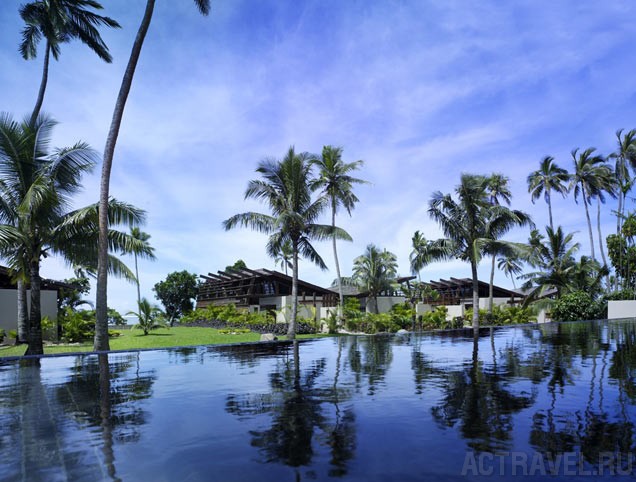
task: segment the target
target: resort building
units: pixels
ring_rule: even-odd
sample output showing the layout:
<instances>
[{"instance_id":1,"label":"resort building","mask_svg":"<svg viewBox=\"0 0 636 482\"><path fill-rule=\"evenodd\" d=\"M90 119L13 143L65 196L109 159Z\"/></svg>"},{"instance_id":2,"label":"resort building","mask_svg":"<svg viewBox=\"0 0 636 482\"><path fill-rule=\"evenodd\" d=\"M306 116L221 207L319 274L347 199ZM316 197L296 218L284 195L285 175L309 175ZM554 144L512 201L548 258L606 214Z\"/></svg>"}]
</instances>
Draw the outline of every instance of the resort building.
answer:
<instances>
[{"instance_id":1,"label":"resort building","mask_svg":"<svg viewBox=\"0 0 636 482\"><path fill-rule=\"evenodd\" d=\"M13 279L8 268L0 265L0 328L6 331L17 330L17 284ZM72 288L68 284L48 279L41 279L41 309L42 317L46 316L52 320L57 320L58 291L63 288ZM30 310L30 290L27 290L27 302Z\"/></svg>"},{"instance_id":2,"label":"resort building","mask_svg":"<svg viewBox=\"0 0 636 482\"><path fill-rule=\"evenodd\" d=\"M252 312L266 311L276 313L277 321L284 323L291 312L292 296L292 277L280 272L266 269L253 270L246 268L226 270L199 276L205 281L200 285L196 304L196 308L203 308L209 305L224 305L233 304L240 308L248 309ZM326 309L337 305L338 295L332 291L307 282L302 280L298 280L298 316L318 320L326 315Z\"/></svg>"}]
</instances>

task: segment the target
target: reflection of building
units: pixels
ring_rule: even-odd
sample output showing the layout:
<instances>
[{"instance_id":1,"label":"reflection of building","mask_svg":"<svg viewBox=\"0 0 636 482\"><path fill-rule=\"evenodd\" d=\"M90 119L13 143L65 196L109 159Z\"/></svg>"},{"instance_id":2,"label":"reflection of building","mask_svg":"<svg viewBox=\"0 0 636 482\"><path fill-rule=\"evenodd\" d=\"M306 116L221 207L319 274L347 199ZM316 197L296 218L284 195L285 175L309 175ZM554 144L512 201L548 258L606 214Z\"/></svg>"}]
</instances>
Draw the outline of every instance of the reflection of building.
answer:
<instances>
[{"instance_id":1,"label":"reflection of building","mask_svg":"<svg viewBox=\"0 0 636 482\"><path fill-rule=\"evenodd\" d=\"M17 285L10 275L8 268L0 266L0 329L8 330L17 330ZM60 282L46 279L42 279L41 284L41 309L42 317L48 316L52 320L57 320L57 311L58 291L63 288L70 288L70 285ZM27 301L30 310L30 289L27 292Z\"/></svg>"},{"instance_id":2,"label":"reflection of building","mask_svg":"<svg viewBox=\"0 0 636 482\"><path fill-rule=\"evenodd\" d=\"M200 285L196 308L203 308L209 305L215 305L219 306L233 304L240 308L246 308L253 312L278 310L277 321L285 321L286 307L291 308L292 277L279 272L265 269L254 270L246 268L219 271L215 274L210 273L199 276L205 281ZM321 308L337 305L338 295L331 291L298 279L298 287L299 317L319 319L321 315Z\"/></svg>"}]
</instances>

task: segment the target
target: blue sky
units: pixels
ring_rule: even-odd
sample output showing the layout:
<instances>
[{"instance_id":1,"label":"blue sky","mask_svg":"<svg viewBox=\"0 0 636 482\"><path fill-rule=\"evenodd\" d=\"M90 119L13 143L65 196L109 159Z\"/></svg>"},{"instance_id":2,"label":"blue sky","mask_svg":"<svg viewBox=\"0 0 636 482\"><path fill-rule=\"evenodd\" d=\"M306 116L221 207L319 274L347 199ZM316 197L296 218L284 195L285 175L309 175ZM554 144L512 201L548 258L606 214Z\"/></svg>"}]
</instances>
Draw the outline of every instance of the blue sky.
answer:
<instances>
[{"instance_id":1,"label":"blue sky","mask_svg":"<svg viewBox=\"0 0 636 482\"><path fill-rule=\"evenodd\" d=\"M148 210L147 231L158 258L155 262L140 261L142 293L152 299L152 286L172 271L186 269L197 274L214 272L241 258L252 268L275 268L264 249L265 236L243 229L225 232L220 223L234 213L265 208L242 197L259 159L282 156L291 144L301 151L319 152L325 143L344 147L344 161L365 160L359 175L372 183L357 190L360 201L351 218L340 215L339 223L355 240L339 247L343 275L350 274L353 259L371 242L398 254L400 275L409 274L408 258L412 233L418 228L429 240L442 234L426 212L433 191L450 192L462 173L502 173L510 177L514 207L529 212L538 226L547 224L547 206L541 201L531 204L525 179L545 155L553 155L561 166L571 169L570 150L593 146L606 155L615 148L615 130L635 128L634 50L636 31L632 26L636 5L630 0L600 2L562 1L343 1L215 0L209 17L200 17L193 2L158 0L123 120L111 180L111 194ZM65 44L60 61L52 63L44 109L58 121L53 146L67 146L81 139L102 152L115 99L145 1L103 0L106 14L121 22L123 29L102 32L115 61L106 65L80 43ZM2 0L0 10L0 110L21 118L32 110L40 79L42 54L34 61L24 61L17 52L22 24L17 12L20 0ZM589 254L584 211L571 197L554 199L555 222L576 234L583 254ZM301 279L328 286L335 277L330 243L317 246L331 270L323 272L304 261L300 266ZM126 312L135 306L135 287L118 280L109 281L109 305ZM470 276L470 266L458 261L431 265L422 272L423 279ZM76 200L78 206L98 200L99 172L97 168ZM64 278L72 274L60 261L47 259L42 267L45 277ZM603 224L607 235L615 224L607 204ZM528 230L511 232L510 239L526 241ZM481 262L480 278L487 279L489 263ZM505 287L512 284L499 272L495 281Z\"/></svg>"}]
</instances>

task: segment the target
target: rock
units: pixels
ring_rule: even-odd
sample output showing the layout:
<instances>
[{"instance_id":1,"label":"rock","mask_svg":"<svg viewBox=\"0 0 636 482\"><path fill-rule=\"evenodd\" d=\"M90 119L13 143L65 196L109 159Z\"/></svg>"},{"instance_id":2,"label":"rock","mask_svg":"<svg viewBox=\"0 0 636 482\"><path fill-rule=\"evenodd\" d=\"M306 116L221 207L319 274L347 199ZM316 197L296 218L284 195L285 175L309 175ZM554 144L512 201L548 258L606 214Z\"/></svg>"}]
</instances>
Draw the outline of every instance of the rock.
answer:
<instances>
[{"instance_id":1,"label":"rock","mask_svg":"<svg viewBox=\"0 0 636 482\"><path fill-rule=\"evenodd\" d=\"M401 329L396 332L397 335L408 335L409 333L408 331L404 329Z\"/></svg>"},{"instance_id":2,"label":"rock","mask_svg":"<svg viewBox=\"0 0 636 482\"><path fill-rule=\"evenodd\" d=\"M266 334L262 334L260 338L260 341L275 341L279 339L273 334L271 333L264 333Z\"/></svg>"}]
</instances>

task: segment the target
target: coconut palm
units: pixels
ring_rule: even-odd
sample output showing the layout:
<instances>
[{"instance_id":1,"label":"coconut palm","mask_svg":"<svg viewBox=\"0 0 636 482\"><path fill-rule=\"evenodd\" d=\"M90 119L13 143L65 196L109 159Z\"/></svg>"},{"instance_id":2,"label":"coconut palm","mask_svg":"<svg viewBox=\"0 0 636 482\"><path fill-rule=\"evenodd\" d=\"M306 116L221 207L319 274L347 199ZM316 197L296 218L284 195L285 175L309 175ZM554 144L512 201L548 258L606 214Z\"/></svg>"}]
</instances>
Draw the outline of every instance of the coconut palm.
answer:
<instances>
[{"instance_id":1,"label":"coconut palm","mask_svg":"<svg viewBox=\"0 0 636 482\"><path fill-rule=\"evenodd\" d=\"M506 213L506 208L502 209L499 200L501 199L509 206L512 199L508 184L510 179L501 174L494 173L487 178L487 192L491 205L494 207L488 211L488 217L492 216L492 221L486 222L486 237L495 242L489 243L486 247L486 252L492 255L491 270L489 282L489 297L488 312L492 314L494 298L494 280L496 256L501 255L513 257L519 248L511 243L500 243L501 238L515 226L525 226L531 224L530 216L523 212L516 210Z\"/></svg>"},{"instance_id":2,"label":"coconut palm","mask_svg":"<svg viewBox=\"0 0 636 482\"><path fill-rule=\"evenodd\" d=\"M492 204L488 192L488 177L478 175L462 174L459 186L455 189L457 200L449 194L443 194L438 191L433 194L429 204L429 214L440 226L446 238L437 240L436 260L458 258L470 263L473 289L473 314L472 323L474 330L479 327L478 307L479 303L479 284L477 268L483 254L498 253L511 244L500 240L501 235L509 230L511 225L522 225L526 223L519 212L511 210L505 207Z\"/></svg>"},{"instance_id":3,"label":"coconut palm","mask_svg":"<svg viewBox=\"0 0 636 482\"><path fill-rule=\"evenodd\" d=\"M244 198L252 198L266 202L272 214L249 212L234 215L222 223L226 231L241 225L270 235L266 248L268 255L275 257L286 241L292 245L292 310L287 335L289 339L295 339L298 298L298 261L300 256L310 260L322 269L327 269L324 261L312 245L312 241L331 239L334 235L339 239L351 240L350 236L343 230L333 226L317 224L316 221L330 201L322 195L313 201L311 187L312 171L311 156L306 153L297 153L290 147L285 157L279 161L268 159L260 162L256 171L261 175L262 179L250 181Z\"/></svg>"},{"instance_id":4,"label":"coconut palm","mask_svg":"<svg viewBox=\"0 0 636 482\"><path fill-rule=\"evenodd\" d=\"M153 15L155 0L147 0L145 11L134 42L128 63L125 70L120 88L115 104L113 115L104 150L100 186L100 205L98 259L98 271L96 291L96 322L94 346L96 350L109 350L108 330L107 297L108 263L108 218L106 214L106 207L109 201L109 194L110 176L115 148L123 116L125 105L131 88L134 75L144 41ZM194 0L197 7L203 15L208 15L210 8L210 0Z\"/></svg>"},{"instance_id":5,"label":"coconut palm","mask_svg":"<svg viewBox=\"0 0 636 482\"><path fill-rule=\"evenodd\" d=\"M523 287L529 290L524 304L527 304L539 298L550 289L555 289L557 298L567 291L571 285L576 268L575 255L581 244L573 242L573 233L565 234L560 226L555 230L547 226L546 231L547 238L536 230L532 230L529 241L530 255L527 261L537 270L533 272L524 274L519 278L528 280Z\"/></svg>"},{"instance_id":6,"label":"coconut palm","mask_svg":"<svg viewBox=\"0 0 636 482\"><path fill-rule=\"evenodd\" d=\"M412 250L409 256L410 266L412 274L417 274L419 282L421 280L420 271L432 261L430 253L430 243L422 234L419 230L416 230L412 238Z\"/></svg>"},{"instance_id":7,"label":"coconut palm","mask_svg":"<svg viewBox=\"0 0 636 482\"><path fill-rule=\"evenodd\" d=\"M96 248L98 219L97 204L69 212L67 210L71 198L80 188L80 177L94 166L98 156L88 145L80 142L69 148L56 149L52 153L48 151L52 129L56 123L49 118L40 115L34 124L14 122L9 115L0 115L0 206L0 251L12 268L28 276L31 289L31 304L27 354L42 354L42 342L40 300L40 259L52 254L61 256L71 265L95 266L96 262ZM143 212L129 205L111 200L107 213L114 225L121 222L138 223L143 220ZM112 249L120 251L140 248L125 235L112 229L109 233L109 243ZM110 272L121 273L123 265L111 256L109 266Z\"/></svg>"},{"instance_id":8,"label":"coconut palm","mask_svg":"<svg viewBox=\"0 0 636 482\"><path fill-rule=\"evenodd\" d=\"M152 260L156 259L154 255L154 248L152 248L148 242L151 236L147 233L141 231L139 227L135 226L130 229L130 234L132 238L139 241L144 244L145 248L145 257ZM140 284L138 268L138 252L136 251L132 253L134 257L135 267L135 274L137 290L137 300L138 306L141 302L140 289Z\"/></svg>"},{"instance_id":9,"label":"coconut palm","mask_svg":"<svg viewBox=\"0 0 636 482\"><path fill-rule=\"evenodd\" d=\"M614 170L618 197L617 218L617 235L620 235L622 222L624 218L625 198L634 183L629 172L629 167L636 169L636 129L633 129L623 134L623 129L619 129L616 133L617 141L617 150L609 156L616 160Z\"/></svg>"},{"instance_id":10,"label":"coconut palm","mask_svg":"<svg viewBox=\"0 0 636 482\"><path fill-rule=\"evenodd\" d=\"M335 221L338 208L343 207L350 216L351 211L359 200L353 192L353 185L358 184L364 184L368 182L354 177L350 174L364 165L362 160L346 163L342 159L342 147L323 146L322 156L311 161L318 167L318 177L314 182L312 187L322 190L322 192L330 201L332 225L335 229ZM340 282L341 276L336 244L335 235L332 239L340 302L340 317L344 312L344 300L343 289Z\"/></svg>"},{"instance_id":11,"label":"coconut palm","mask_svg":"<svg viewBox=\"0 0 636 482\"><path fill-rule=\"evenodd\" d=\"M597 195L601 189L601 183L607 172L607 167L602 156L595 154L595 148L588 148L580 153L578 148L572 151L572 157L574 161L574 172L571 177L570 184L570 189L574 191L574 197L576 202L578 202L579 195L583 200L589 232L592 259L596 260L591 221L589 213L589 205L591 198Z\"/></svg>"},{"instance_id":12,"label":"coconut palm","mask_svg":"<svg viewBox=\"0 0 636 482\"><path fill-rule=\"evenodd\" d=\"M373 298L374 302L374 310L376 314L379 313L378 300L378 295L382 292L391 288L397 275L397 259L396 255L384 249L382 251L373 244L369 244L366 249L365 253L354 260L353 273L353 279L357 282L358 286L367 292L369 297Z\"/></svg>"},{"instance_id":13,"label":"coconut palm","mask_svg":"<svg viewBox=\"0 0 636 482\"><path fill-rule=\"evenodd\" d=\"M512 256L505 256L498 259L497 264L498 269L504 272L505 275L510 278L513 284L513 288L516 289L515 281L514 280L516 275L522 274L522 266L518 257L514 255Z\"/></svg>"},{"instance_id":14,"label":"coconut palm","mask_svg":"<svg viewBox=\"0 0 636 482\"><path fill-rule=\"evenodd\" d=\"M143 330L144 335L148 335L149 331L164 327L166 324L164 320L164 314L158 306L152 305L150 303L146 298L142 298L138 303L138 312L131 311L125 314L128 315L133 315L138 319L138 323L132 327Z\"/></svg>"},{"instance_id":15,"label":"coconut palm","mask_svg":"<svg viewBox=\"0 0 636 482\"><path fill-rule=\"evenodd\" d=\"M290 242L286 241L281 245L280 250L274 257L275 264L280 265L284 270L286 275L288 275L288 268L292 267L292 247Z\"/></svg>"},{"instance_id":16,"label":"coconut palm","mask_svg":"<svg viewBox=\"0 0 636 482\"><path fill-rule=\"evenodd\" d=\"M57 61L61 52L61 45L74 39L78 39L92 50L103 60L108 63L112 62L112 58L106 45L100 35L98 27L103 26L114 28L121 27L116 21L108 17L102 16L90 10L100 10L104 7L98 2L93 0L36 0L21 6L19 12L21 17L26 24L22 32L22 40L19 47L20 52L24 59L31 59L37 57L37 48L40 40L45 39L44 61L42 77L36 103L29 122L34 123L40 113L48 80L49 62L51 53Z\"/></svg>"},{"instance_id":17,"label":"coconut palm","mask_svg":"<svg viewBox=\"0 0 636 482\"><path fill-rule=\"evenodd\" d=\"M568 191L568 184L570 180L570 176L565 169L558 167L552 156L545 156L541 162L540 167L537 171L532 172L527 179L528 188L533 204L543 194L545 201L548 205L549 213L549 225L554 230L553 223L551 200L551 195L553 191L559 193L565 198Z\"/></svg>"}]
</instances>

